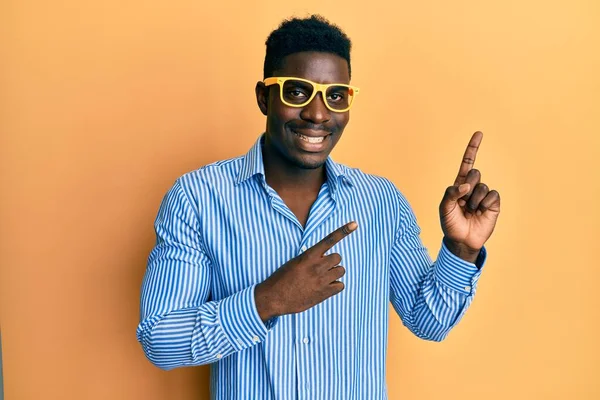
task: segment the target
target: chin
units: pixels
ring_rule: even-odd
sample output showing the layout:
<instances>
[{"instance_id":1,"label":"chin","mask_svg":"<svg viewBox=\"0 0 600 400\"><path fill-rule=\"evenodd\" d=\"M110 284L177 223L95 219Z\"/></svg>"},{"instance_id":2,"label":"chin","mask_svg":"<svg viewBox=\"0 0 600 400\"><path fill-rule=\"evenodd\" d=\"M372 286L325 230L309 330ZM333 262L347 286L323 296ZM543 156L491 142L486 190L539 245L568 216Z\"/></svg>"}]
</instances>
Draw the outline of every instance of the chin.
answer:
<instances>
[{"instance_id":1,"label":"chin","mask_svg":"<svg viewBox=\"0 0 600 400\"><path fill-rule=\"evenodd\" d=\"M305 169L316 169L322 167L326 162L327 157L321 157L295 157L294 162L298 167Z\"/></svg>"}]
</instances>

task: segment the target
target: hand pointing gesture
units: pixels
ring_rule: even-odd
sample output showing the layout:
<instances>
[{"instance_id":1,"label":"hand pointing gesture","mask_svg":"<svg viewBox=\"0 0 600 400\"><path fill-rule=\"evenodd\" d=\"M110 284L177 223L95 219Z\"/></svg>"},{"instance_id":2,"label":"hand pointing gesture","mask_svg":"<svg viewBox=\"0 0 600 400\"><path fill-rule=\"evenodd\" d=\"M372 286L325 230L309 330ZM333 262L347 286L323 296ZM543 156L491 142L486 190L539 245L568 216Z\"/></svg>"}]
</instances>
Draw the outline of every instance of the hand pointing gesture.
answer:
<instances>
[{"instance_id":1,"label":"hand pointing gesture","mask_svg":"<svg viewBox=\"0 0 600 400\"><path fill-rule=\"evenodd\" d=\"M483 137L482 132L475 132L472 137L464 154L457 177L453 185L447 188L439 208L441 224L444 235L444 242L451 252L467 261L474 262L484 244L491 235L494 229L500 210L500 197L497 191L489 189L487 185L481 182L481 174L478 170L473 168L477 152Z\"/></svg>"},{"instance_id":2,"label":"hand pointing gesture","mask_svg":"<svg viewBox=\"0 0 600 400\"><path fill-rule=\"evenodd\" d=\"M343 266L339 265L342 260L341 255L336 253L325 255L333 246L353 232L357 227L357 222L351 222L334 231L312 247L283 265L264 281L257 285L255 289L255 300L258 313L262 320L266 321L276 316L302 312L341 292L344 288L344 284L338 280L346 273Z\"/></svg>"}]
</instances>

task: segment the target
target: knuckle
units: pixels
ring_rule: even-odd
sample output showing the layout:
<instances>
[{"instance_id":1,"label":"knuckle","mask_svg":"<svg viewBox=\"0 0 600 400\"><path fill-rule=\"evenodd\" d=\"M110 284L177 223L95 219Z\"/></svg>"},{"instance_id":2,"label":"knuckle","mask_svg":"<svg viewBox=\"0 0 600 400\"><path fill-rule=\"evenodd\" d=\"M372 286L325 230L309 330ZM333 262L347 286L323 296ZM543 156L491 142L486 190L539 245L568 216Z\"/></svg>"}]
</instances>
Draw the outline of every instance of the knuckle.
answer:
<instances>
[{"instance_id":1,"label":"knuckle","mask_svg":"<svg viewBox=\"0 0 600 400\"><path fill-rule=\"evenodd\" d=\"M489 190L489 187L484 183L480 183L477 185L477 189L482 192L486 192L486 194Z\"/></svg>"},{"instance_id":2,"label":"knuckle","mask_svg":"<svg viewBox=\"0 0 600 400\"><path fill-rule=\"evenodd\" d=\"M331 294L334 295L344 290L345 286L343 282L339 281L336 280L335 282L331 283L330 287L333 293Z\"/></svg>"},{"instance_id":3,"label":"knuckle","mask_svg":"<svg viewBox=\"0 0 600 400\"><path fill-rule=\"evenodd\" d=\"M468 172L467 177L474 178L480 176L480 171L477 169L473 168Z\"/></svg>"},{"instance_id":4,"label":"knuckle","mask_svg":"<svg viewBox=\"0 0 600 400\"><path fill-rule=\"evenodd\" d=\"M324 241L325 241L325 245L326 244L329 246L334 244L335 243L335 239L334 234L331 234L327 236Z\"/></svg>"},{"instance_id":5,"label":"knuckle","mask_svg":"<svg viewBox=\"0 0 600 400\"><path fill-rule=\"evenodd\" d=\"M335 264L335 265L339 264L342 260L342 258L340 254L338 253L333 253L332 256L332 260Z\"/></svg>"}]
</instances>

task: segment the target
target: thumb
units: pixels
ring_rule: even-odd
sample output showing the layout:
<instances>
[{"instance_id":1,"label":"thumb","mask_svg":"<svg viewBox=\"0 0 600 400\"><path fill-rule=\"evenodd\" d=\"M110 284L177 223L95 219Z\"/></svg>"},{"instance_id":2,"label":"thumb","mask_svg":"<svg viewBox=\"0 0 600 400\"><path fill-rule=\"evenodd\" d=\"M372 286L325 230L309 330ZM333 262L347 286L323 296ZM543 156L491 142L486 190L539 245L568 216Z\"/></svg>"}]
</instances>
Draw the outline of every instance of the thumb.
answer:
<instances>
[{"instance_id":1,"label":"thumb","mask_svg":"<svg viewBox=\"0 0 600 400\"><path fill-rule=\"evenodd\" d=\"M451 186L447 188L442 201L442 206L447 205L452 205L457 202L460 198L469 192L471 184L467 183L462 184L457 186Z\"/></svg>"}]
</instances>

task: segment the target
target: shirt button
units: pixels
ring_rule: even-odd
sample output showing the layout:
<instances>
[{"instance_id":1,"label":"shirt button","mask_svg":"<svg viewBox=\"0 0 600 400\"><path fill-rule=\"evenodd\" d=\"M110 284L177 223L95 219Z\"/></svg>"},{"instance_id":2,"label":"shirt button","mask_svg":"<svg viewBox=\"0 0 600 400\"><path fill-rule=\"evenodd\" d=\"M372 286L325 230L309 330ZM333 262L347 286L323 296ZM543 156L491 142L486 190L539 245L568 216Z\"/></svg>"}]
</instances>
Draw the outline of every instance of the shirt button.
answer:
<instances>
[{"instance_id":1,"label":"shirt button","mask_svg":"<svg viewBox=\"0 0 600 400\"><path fill-rule=\"evenodd\" d=\"M305 344L308 344L309 342L309 338L307 337L306 336L303 340L304 345Z\"/></svg>"},{"instance_id":2,"label":"shirt button","mask_svg":"<svg viewBox=\"0 0 600 400\"><path fill-rule=\"evenodd\" d=\"M471 290L471 286L465 286L464 289L466 291L470 291Z\"/></svg>"},{"instance_id":3,"label":"shirt button","mask_svg":"<svg viewBox=\"0 0 600 400\"><path fill-rule=\"evenodd\" d=\"M304 252L308 249L307 248L306 246L302 246L301 249L302 252Z\"/></svg>"},{"instance_id":4,"label":"shirt button","mask_svg":"<svg viewBox=\"0 0 600 400\"><path fill-rule=\"evenodd\" d=\"M259 337L257 336L255 336L251 339L255 342L259 342Z\"/></svg>"},{"instance_id":5,"label":"shirt button","mask_svg":"<svg viewBox=\"0 0 600 400\"><path fill-rule=\"evenodd\" d=\"M220 359L223 357L222 354L217 354L217 358Z\"/></svg>"}]
</instances>

